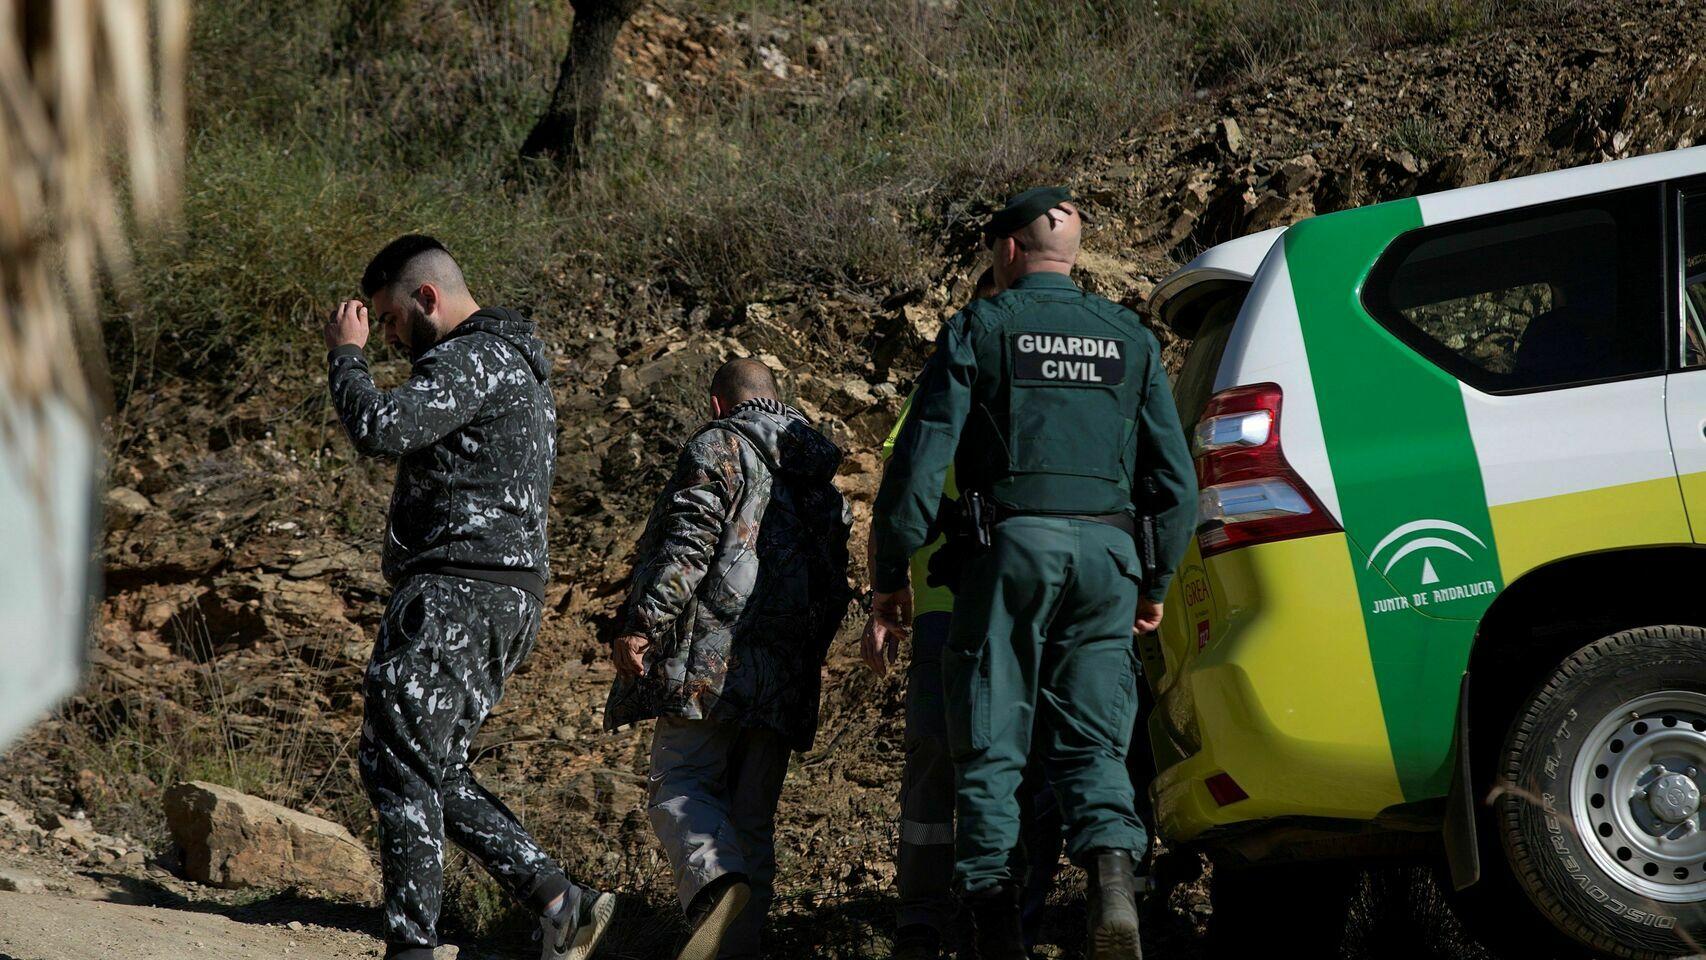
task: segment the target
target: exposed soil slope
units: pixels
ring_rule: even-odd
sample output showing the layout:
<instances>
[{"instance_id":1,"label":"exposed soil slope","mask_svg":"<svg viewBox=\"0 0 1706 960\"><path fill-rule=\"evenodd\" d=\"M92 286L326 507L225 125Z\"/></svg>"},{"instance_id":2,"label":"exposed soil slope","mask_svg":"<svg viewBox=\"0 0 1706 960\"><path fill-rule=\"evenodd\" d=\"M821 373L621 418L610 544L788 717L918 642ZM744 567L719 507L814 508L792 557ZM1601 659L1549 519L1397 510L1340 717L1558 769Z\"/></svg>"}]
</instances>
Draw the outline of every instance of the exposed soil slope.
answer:
<instances>
[{"instance_id":1,"label":"exposed soil slope","mask_svg":"<svg viewBox=\"0 0 1706 960\"><path fill-rule=\"evenodd\" d=\"M132 398L115 425L105 591L88 689L5 759L0 790L44 815L87 809L100 828L165 853L157 801L168 774L219 779L372 834L350 755L361 715L358 682L386 594L376 563L390 466L352 462L316 368L281 371L218 391L177 383ZM630 548L678 444L703 416L701 395L711 367L730 355L759 355L784 372L788 394L850 451L841 479L865 520L880 473L874 447L893 419L939 322L960 303L979 264L970 230L943 236L933 283L879 294L805 287L723 318L694 309L691 291L658 291L631 278L587 276L580 308L543 325L562 362L556 382L562 424L553 531L553 611L538 647L480 737L479 773L536 825L577 874L647 895L671 924L666 869L642 814L646 731L602 732L602 706L611 675L598 634L623 591ZM1204 91L1074 179L1094 226L1080 278L1093 289L1137 307L1161 276L1204 245L1320 212L1475 182L1692 144L1702 133L1706 6L1682 0L1588 4L1566 21L1511 26L1470 42L1417 46L1339 60L1308 59L1228 89ZM901 679L874 680L854 663L855 616L828 664L823 726L817 749L797 760L782 807L776 955L870 956L889 932L896 787L901 757ZM95 954L75 929L184 929L212 955L365 956L360 938L268 932L247 940L225 920L0 895L0 949L21 957L168 956L123 950ZM693 36L728 24L674 14L638 22L639 40L625 46L633 70L692 69L723 83L764 83L764 66L717 64ZM1157 907L1156 937L1188 955L1206 909L1199 887L1185 885ZM461 871L449 930L484 928L497 916L493 894ZM669 930L641 924L623 946L633 957L655 954ZM1048 935L1065 950L1077 944L1076 915L1066 908ZM76 870L126 872L96 852L69 851ZM940 203L974 209L990 198L942 196ZM378 363L381 380L400 380L402 362ZM59 849L46 839L17 841L32 850Z\"/></svg>"}]
</instances>

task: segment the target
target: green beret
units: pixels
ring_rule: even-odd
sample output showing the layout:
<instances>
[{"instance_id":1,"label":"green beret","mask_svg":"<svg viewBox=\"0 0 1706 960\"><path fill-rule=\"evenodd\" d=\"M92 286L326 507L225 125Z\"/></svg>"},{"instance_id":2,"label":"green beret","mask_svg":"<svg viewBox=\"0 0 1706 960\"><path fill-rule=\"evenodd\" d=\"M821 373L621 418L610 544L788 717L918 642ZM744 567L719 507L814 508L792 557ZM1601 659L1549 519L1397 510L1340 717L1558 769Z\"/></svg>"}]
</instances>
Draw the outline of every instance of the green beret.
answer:
<instances>
[{"instance_id":1,"label":"green beret","mask_svg":"<svg viewBox=\"0 0 1706 960\"><path fill-rule=\"evenodd\" d=\"M984 237L986 242L1013 234L1060 204L1072 201L1072 196L1066 188L1058 186L1044 186L1030 189L1011 198L1003 208L993 214L984 229Z\"/></svg>"}]
</instances>

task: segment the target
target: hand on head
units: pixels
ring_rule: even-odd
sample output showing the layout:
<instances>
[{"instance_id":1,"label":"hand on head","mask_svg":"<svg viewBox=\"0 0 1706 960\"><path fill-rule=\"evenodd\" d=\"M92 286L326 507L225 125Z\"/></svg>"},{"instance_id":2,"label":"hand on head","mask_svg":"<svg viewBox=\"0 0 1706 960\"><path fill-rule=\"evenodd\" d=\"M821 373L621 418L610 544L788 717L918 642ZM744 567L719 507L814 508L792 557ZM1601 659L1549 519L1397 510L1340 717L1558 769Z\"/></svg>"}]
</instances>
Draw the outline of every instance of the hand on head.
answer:
<instances>
[{"instance_id":1,"label":"hand on head","mask_svg":"<svg viewBox=\"0 0 1706 960\"><path fill-rule=\"evenodd\" d=\"M328 350L345 345L350 345L360 348L364 347L369 337L369 321L367 307L358 300L350 299L343 302L333 310L323 331Z\"/></svg>"},{"instance_id":2,"label":"hand on head","mask_svg":"<svg viewBox=\"0 0 1706 960\"><path fill-rule=\"evenodd\" d=\"M480 308L470 293L458 263L435 238L411 233L395 240L378 253L368 265L362 278L362 292L371 299L372 311L386 342L401 352L415 356L432 346Z\"/></svg>"}]
</instances>

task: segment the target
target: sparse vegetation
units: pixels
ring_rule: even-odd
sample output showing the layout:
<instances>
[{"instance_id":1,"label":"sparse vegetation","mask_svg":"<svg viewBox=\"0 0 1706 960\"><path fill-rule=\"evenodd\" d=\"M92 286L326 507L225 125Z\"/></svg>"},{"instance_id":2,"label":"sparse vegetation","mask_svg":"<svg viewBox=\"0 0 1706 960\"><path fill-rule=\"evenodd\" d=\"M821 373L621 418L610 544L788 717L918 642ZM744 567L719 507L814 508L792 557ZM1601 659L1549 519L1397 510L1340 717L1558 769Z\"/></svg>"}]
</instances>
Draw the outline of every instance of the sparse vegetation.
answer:
<instances>
[{"instance_id":1,"label":"sparse vegetation","mask_svg":"<svg viewBox=\"0 0 1706 960\"><path fill-rule=\"evenodd\" d=\"M164 823L157 808L163 791L178 780L206 780L286 803L313 805L325 798L326 772L334 767L341 748L303 722L326 707L325 696L287 671L265 690L235 687L222 668L213 633L198 607L174 619L162 631L189 660L168 688L145 693L121 676L107 679L111 689L70 709L60 730L66 750L79 765L79 802L106 822L127 824L139 838L164 841ZM352 823L363 823L362 812L354 808L336 811ZM349 802L346 792L338 789L332 796ZM257 711L252 700L260 697L266 705Z\"/></svg>"},{"instance_id":2,"label":"sparse vegetation","mask_svg":"<svg viewBox=\"0 0 1706 960\"><path fill-rule=\"evenodd\" d=\"M754 83L726 73L707 79L664 69L642 78L619 65L606 118L577 175L557 186L511 187L504 180L515 149L540 111L568 32L564 4L550 0L306 2L203 3L194 31L191 132L183 236L144 250L138 306L107 321L120 394L160 374L242 382L269 368L313 369L319 351L310 321L349 290L366 256L393 233L416 229L444 234L488 295L546 315L607 278L651 286L723 314L793 283L885 292L919 281L922 264L974 213L966 198L989 198L1020 182L1058 177L1144 124L1193 84L1219 82L1300 52L1467 32L1502 10L1560 0L1229 2L1225 0L1088 0L1058 5L1012 0L908 1L798 5L755 0L720 0L696 15L728 18L747 47L718 55L781 68L774 82Z\"/></svg>"},{"instance_id":3,"label":"sparse vegetation","mask_svg":"<svg viewBox=\"0 0 1706 960\"><path fill-rule=\"evenodd\" d=\"M1450 142L1446 134L1442 132L1436 120L1427 116L1418 114L1405 117L1392 132L1390 139L1393 146L1410 153L1423 163L1429 163L1444 155L1450 148Z\"/></svg>"}]
</instances>

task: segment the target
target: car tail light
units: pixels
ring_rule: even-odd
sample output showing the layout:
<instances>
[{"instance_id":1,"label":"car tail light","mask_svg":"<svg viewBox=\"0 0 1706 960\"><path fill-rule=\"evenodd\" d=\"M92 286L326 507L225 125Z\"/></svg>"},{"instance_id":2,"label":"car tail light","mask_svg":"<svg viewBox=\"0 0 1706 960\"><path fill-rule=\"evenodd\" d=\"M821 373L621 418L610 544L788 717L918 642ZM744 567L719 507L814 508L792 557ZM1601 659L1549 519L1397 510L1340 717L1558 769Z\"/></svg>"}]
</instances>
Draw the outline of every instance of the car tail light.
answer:
<instances>
[{"instance_id":1,"label":"car tail light","mask_svg":"<svg viewBox=\"0 0 1706 960\"><path fill-rule=\"evenodd\" d=\"M1198 541L1204 557L1245 546L1338 531L1340 527L1285 459L1280 444L1280 422L1283 392L1276 383L1230 388L1211 397L1193 435L1193 451L1199 484Z\"/></svg>"}]
</instances>

